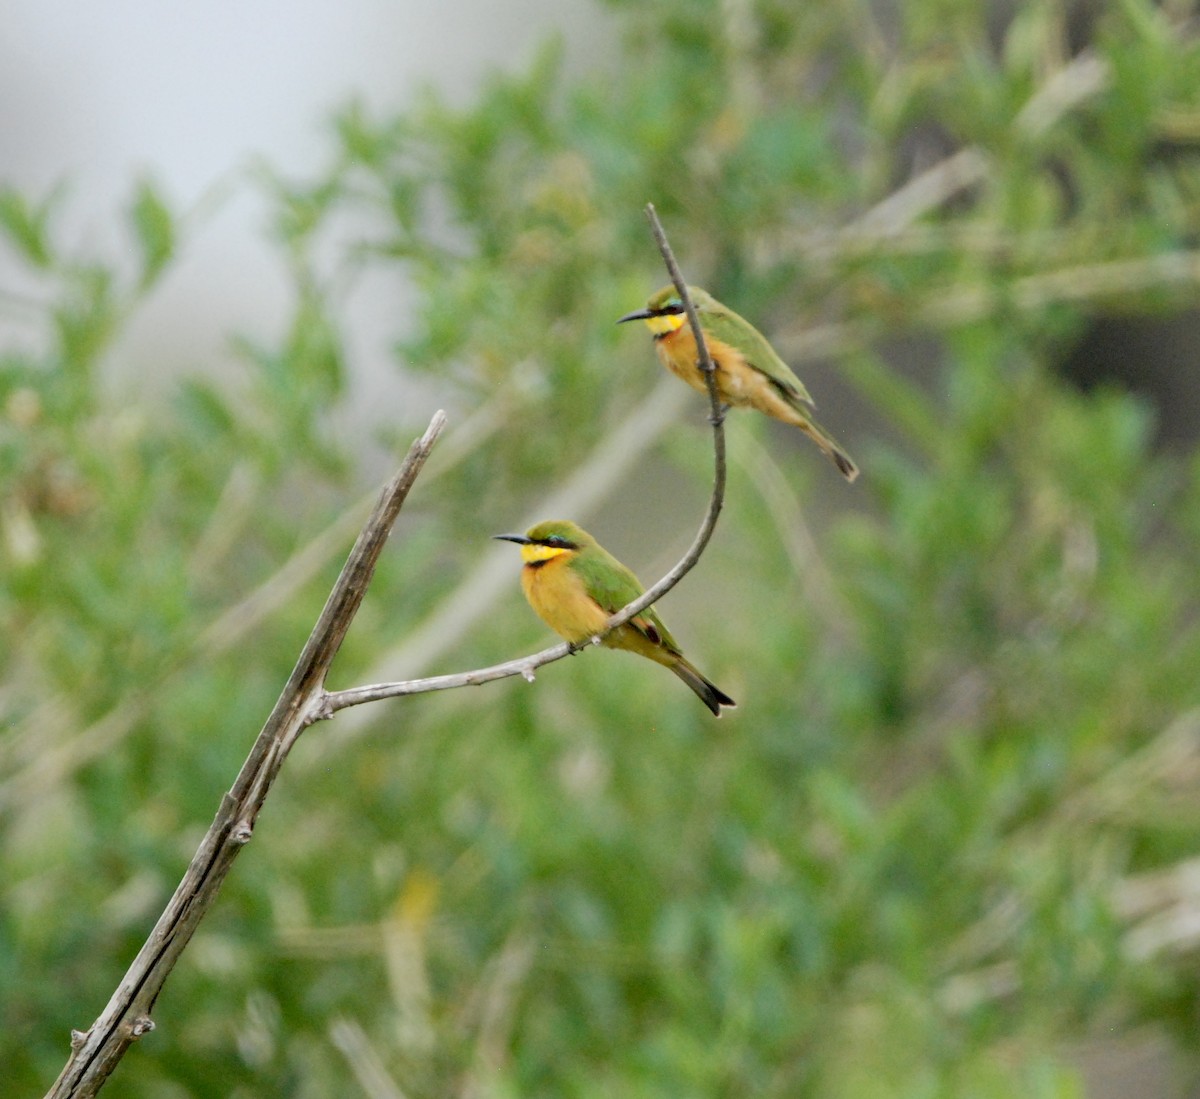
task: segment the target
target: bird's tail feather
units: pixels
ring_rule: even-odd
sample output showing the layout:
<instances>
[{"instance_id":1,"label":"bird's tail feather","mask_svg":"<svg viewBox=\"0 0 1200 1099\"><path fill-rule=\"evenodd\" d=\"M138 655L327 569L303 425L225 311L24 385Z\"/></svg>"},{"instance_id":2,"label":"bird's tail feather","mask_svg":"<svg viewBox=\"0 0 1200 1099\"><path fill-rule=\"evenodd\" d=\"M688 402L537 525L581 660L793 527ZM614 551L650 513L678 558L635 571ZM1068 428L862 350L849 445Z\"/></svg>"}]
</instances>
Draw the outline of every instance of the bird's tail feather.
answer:
<instances>
[{"instance_id":1,"label":"bird's tail feather","mask_svg":"<svg viewBox=\"0 0 1200 1099\"><path fill-rule=\"evenodd\" d=\"M813 421L807 419L798 425L805 433L809 435L821 450L836 466L848 482L853 482L859 474L859 470L856 464L845 451L826 431Z\"/></svg>"},{"instance_id":2,"label":"bird's tail feather","mask_svg":"<svg viewBox=\"0 0 1200 1099\"><path fill-rule=\"evenodd\" d=\"M685 659L681 657L678 662L671 665L671 670L699 697L715 716L720 717L722 707L731 708L736 706L736 702L712 683Z\"/></svg>"}]
</instances>

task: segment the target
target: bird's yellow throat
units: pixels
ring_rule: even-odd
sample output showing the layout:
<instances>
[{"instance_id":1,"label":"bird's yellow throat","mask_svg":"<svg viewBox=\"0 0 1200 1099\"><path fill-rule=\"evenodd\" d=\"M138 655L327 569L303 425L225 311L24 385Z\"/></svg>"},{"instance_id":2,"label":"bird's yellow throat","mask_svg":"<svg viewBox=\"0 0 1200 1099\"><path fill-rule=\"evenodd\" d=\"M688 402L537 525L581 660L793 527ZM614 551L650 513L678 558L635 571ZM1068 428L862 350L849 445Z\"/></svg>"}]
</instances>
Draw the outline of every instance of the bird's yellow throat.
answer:
<instances>
[{"instance_id":1,"label":"bird's yellow throat","mask_svg":"<svg viewBox=\"0 0 1200 1099\"><path fill-rule=\"evenodd\" d=\"M523 560L529 564L544 562L565 553L572 552L566 547L551 546L537 543L528 543L520 546L520 550Z\"/></svg>"},{"instance_id":2,"label":"bird's yellow throat","mask_svg":"<svg viewBox=\"0 0 1200 1099\"><path fill-rule=\"evenodd\" d=\"M665 335L677 330L685 323L687 318L685 313L669 313L660 315L645 317L645 323L656 336Z\"/></svg>"}]
</instances>

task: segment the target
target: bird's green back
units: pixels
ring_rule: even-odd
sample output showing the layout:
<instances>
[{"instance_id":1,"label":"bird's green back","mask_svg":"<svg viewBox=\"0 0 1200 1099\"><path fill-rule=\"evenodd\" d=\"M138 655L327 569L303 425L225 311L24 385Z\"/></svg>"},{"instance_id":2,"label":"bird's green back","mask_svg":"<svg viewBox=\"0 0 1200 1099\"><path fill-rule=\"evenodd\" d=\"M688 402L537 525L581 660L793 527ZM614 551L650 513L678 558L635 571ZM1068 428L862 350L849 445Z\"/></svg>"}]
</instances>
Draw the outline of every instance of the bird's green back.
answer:
<instances>
[{"instance_id":1,"label":"bird's green back","mask_svg":"<svg viewBox=\"0 0 1200 1099\"><path fill-rule=\"evenodd\" d=\"M589 595L609 614L617 612L643 592L644 588L633 572L597 543L591 542L573 556L569 565L582 579ZM678 652L678 646L652 606L641 611L638 617L652 624L662 642L668 649Z\"/></svg>"},{"instance_id":2,"label":"bird's green back","mask_svg":"<svg viewBox=\"0 0 1200 1099\"><path fill-rule=\"evenodd\" d=\"M706 334L738 350L752 367L766 375L780 387L811 406L814 402L802 382L778 355L767 340L750 322L702 291L697 291L697 297L703 294L704 304L697 303L699 317Z\"/></svg>"}]
</instances>

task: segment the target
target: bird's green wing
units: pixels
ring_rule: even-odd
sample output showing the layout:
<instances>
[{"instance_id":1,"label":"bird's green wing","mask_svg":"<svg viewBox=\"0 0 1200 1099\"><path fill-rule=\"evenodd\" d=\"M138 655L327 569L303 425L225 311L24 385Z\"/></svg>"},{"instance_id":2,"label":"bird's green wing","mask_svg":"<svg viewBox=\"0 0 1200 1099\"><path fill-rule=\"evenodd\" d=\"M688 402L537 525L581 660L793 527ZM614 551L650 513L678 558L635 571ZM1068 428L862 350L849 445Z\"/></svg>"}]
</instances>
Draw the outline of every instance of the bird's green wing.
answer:
<instances>
[{"instance_id":1,"label":"bird's green wing","mask_svg":"<svg viewBox=\"0 0 1200 1099\"><path fill-rule=\"evenodd\" d=\"M717 339L741 351L750 365L769 378L783 394L815 407L814 402L802 382L778 355L764 336L742 317L726 307L722 306L716 309L706 309L703 316L703 327Z\"/></svg>"},{"instance_id":2,"label":"bird's green wing","mask_svg":"<svg viewBox=\"0 0 1200 1099\"><path fill-rule=\"evenodd\" d=\"M645 590L634 573L600 546L596 546L587 553L579 555L570 564L580 574L590 597L610 615L617 612ZM677 653L678 645L652 606L643 610L630 622L656 644L660 644Z\"/></svg>"}]
</instances>

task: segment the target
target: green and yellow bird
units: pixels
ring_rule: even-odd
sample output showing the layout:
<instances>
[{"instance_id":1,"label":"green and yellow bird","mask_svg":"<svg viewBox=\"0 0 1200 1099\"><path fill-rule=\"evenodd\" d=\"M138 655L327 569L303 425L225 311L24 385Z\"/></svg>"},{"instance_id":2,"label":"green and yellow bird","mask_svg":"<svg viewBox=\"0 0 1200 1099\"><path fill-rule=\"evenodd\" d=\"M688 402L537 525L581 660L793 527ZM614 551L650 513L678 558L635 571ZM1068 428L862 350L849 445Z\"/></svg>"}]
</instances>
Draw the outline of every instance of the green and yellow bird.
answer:
<instances>
[{"instance_id":1,"label":"green and yellow bird","mask_svg":"<svg viewBox=\"0 0 1200 1099\"><path fill-rule=\"evenodd\" d=\"M754 408L778 420L800 428L830 458L848 481L854 481L859 471L854 461L810 415L815 405L803 384L751 323L699 288L688 287L716 371L714 379L720 400L726 405ZM673 284L656 291L644 308L624 315L617 323L643 319L652 332L658 357L665 368L704 394L709 391L699 365L697 347L680 297Z\"/></svg>"},{"instance_id":2,"label":"green and yellow bird","mask_svg":"<svg viewBox=\"0 0 1200 1099\"><path fill-rule=\"evenodd\" d=\"M605 550L593 537L570 520L551 520L536 524L525 534L501 534L494 537L519 544L525 565L522 571L522 588L532 608L554 631L572 643L583 642L601 631L610 617L645 591L634 573ZM718 718L723 707L733 707L737 704L699 672L684 656L653 607L646 607L640 614L606 635L602 643L608 647L627 650L650 659L672 670Z\"/></svg>"}]
</instances>

